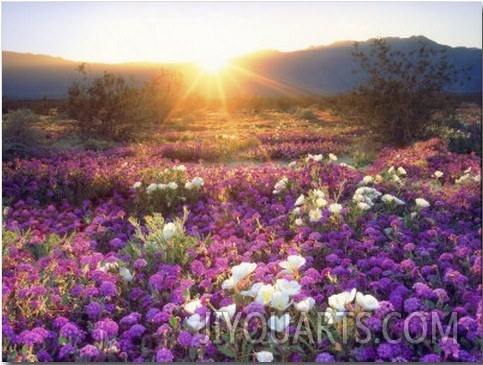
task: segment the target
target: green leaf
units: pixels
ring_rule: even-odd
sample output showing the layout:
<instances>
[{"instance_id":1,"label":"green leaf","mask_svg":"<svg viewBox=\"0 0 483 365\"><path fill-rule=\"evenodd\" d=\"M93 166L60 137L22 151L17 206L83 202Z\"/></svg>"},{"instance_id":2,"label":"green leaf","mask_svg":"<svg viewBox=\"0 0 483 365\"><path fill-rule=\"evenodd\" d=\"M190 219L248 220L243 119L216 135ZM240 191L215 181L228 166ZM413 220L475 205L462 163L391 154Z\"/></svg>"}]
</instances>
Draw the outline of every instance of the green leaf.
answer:
<instances>
[{"instance_id":1,"label":"green leaf","mask_svg":"<svg viewBox=\"0 0 483 365\"><path fill-rule=\"evenodd\" d=\"M178 321L176 317L172 316L171 316L169 320L169 325L172 327L176 327L178 323Z\"/></svg>"},{"instance_id":2,"label":"green leaf","mask_svg":"<svg viewBox=\"0 0 483 365\"><path fill-rule=\"evenodd\" d=\"M189 352L189 356L191 360L195 360L195 359L197 355L197 349L194 347L190 347Z\"/></svg>"},{"instance_id":3,"label":"green leaf","mask_svg":"<svg viewBox=\"0 0 483 365\"><path fill-rule=\"evenodd\" d=\"M236 354L232 348L225 345L222 345L218 347L218 351L219 351L225 355L231 358L236 358L237 355Z\"/></svg>"},{"instance_id":4,"label":"green leaf","mask_svg":"<svg viewBox=\"0 0 483 365\"><path fill-rule=\"evenodd\" d=\"M25 356L29 353L29 349L27 345L24 345L21 350L21 354L24 356Z\"/></svg>"},{"instance_id":5,"label":"green leaf","mask_svg":"<svg viewBox=\"0 0 483 365\"><path fill-rule=\"evenodd\" d=\"M183 295L186 300L189 301L190 299L190 294L188 289L184 289L183 291Z\"/></svg>"},{"instance_id":6,"label":"green leaf","mask_svg":"<svg viewBox=\"0 0 483 365\"><path fill-rule=\"evenodd\" d=\"M439 355L441 355L441 351L442 352L440 347L439 344L438 345L437 343L433 345L433 348L436 354L437 353Z\"/></svg>"},{"instance_id":7,"label":"green leaf","mask_svg":"<svg viewBox=\"0 0 483 365\"><path fill-rule=\"evenodd\" d=\"M66 345L68 343L68 339L62 336L59 336L59 344L62 345Z\"/></svg>"}]
</instances>

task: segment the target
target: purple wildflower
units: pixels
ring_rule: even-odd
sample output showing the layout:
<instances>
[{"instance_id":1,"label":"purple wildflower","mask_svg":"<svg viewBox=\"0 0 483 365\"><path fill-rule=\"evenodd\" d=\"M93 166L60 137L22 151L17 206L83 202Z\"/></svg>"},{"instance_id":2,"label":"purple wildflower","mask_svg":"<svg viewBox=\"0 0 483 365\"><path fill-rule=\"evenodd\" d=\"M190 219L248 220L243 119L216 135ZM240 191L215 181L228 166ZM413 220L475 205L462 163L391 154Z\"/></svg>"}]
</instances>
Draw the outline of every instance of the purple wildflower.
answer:
<instances>
[{"instance_id":1,"label":"purple wildflower","mask_svg":"<svg viewBox=\"0 0 483 365\"><path fill-rule=\"evenodd\" d=\"M408 298L404 303L404 309L407 313L411 313L415 312L420 309L421 305L420 300L416 298Z\"/></svg>"},{"instance_id":2,"label":"purple wildflower","mask_svg":"<svg viewBox=\"0 0 483 365\"><path fill-rule=\"evenodd\" d=\"M103 329L98 328L93 330L91 335L93 339L97 342L101 342L105 340L108 336L107 337L107 332Z\"/></svg>"},{"instance_id":3,"label":"purple wildflower","mask_svg":"<svg viewBox=\"0 0 483 365\"><path fill-rule=\"evenodd\" d=\"M96 322L95 324L95 328L98 329L103 329L107 334L108 338L112 338L116 336L118 332L118 327L117 323L110 319L104 319L106 320Z\"/></svg>"},{"instance_id":4,"label":"purple wildflower","mask_svg":"<svg viewBox=\"0 0 483 365\"><path fill-rule=\"evenodd\" d=\"M380 358L388 360L394 357L394 353L393 348L390 344L383 343L379 345L377 349L377 353Z\"/></svg>"},{"instance_id":5,"label":"purple wildflower","mask_svg":"<svg viewBox=\"0 0 483 365\"><path fill-rule=\"evenodd\" d=\"M98 356L99 356L99 350L93 345L87 344L89 345L84 346L80 351L80 355L81 357L94 358Z\"/></svg>"},{"instance_id":6,"label":"purple wildflower","mask_svg":"<svg viewBox=\"0 0 483 365\"><path fill-rule=\"evenodd\" d=\"M100 291L101 295L109 297L116 296L117 294L117 289L114 283L113 283L109 281L103 281L100 286Z\"/></svg>"},{"instance_id":7,"label":"purple wildflower","mask_svg":"<svg viewBox=\"0 0 483 365\"><path fill-rule=\"evenodd\" d=\"M137 258L133 264L133 268L136 270L140 270L144 268L147 264L147 262L143 259L139 258L138 260Z\"/></svg>"},{"instance_id":8,"label":"purple wildflower","mask_svg":"<svg viewBox=\"0 0 483 365\"><path fill-rule=\"evenodd\" d=\"M146 330L147 329L143 326L138 324L134 324L129 330L130 335L134 338L139 337L143 336L142 335Z\"/></svg>"},{"instance_id":9,"label":"purple wildflower","mask_svg":"<svg viewBox=\"0 0 483 365\"><path fill-rule=\"evenodd\" d=\"M445 336L438 343L441 349L444 353L446 358L447 357L451 356L456 359L457 359L459 354L460 346L454 338L450 338Z\"/></svg>"},{"instance_id":10,"label":"purple wildflower","mask_svg":"<svg viewBox=\"0 0 483 365\"><path fill-rule=\"evenodd\" d=\"M315 362L319 363L324 362L335 362L335 359L333 355L329 353L325 352L321 352L323 353L318 354L315 360Z\"/></svg>"},{"instance_id":11,"label":"purple wildflower","mask_svg":"<svg viewBox=\"0 0 483 365\"><path fill-rule=\"evenodd\" d=\"M66 345L62 347L59 352L59 359L63 359L67 356L73 353L75 350L74 346L70 345Z\"/></svg>"},{"instance_id":12,"label":"purple wildflower","mask_svg":"<svg viewBox=\"0 0 483 365\"><path fill-rule=\"evenodd\" d=\"M191 344L192 338L193 336L187 331L181 331L177 338L178 342L183 346L190 346Z\"/></svg>"},{"instance_id":13,"label":"purple wildflower","mask_svg":"<svg viewBox=\"0 0 483 365\"><path fill-rule=\"evenodd\" d=\"M156 362L164 362L162 363L168 362L172 362L174 358L173 354L172 353L169 349L163 348L159 350L158 350L156 354Z\"/></svg>"},{"instance_id":14,"label":"purple wildflower","mask_svg":"<svg viewBox=\"0 0 483 365\"><path fill-rule=\"evenodd\" d=\"M436 363L441 362L441 358L439 355L435 354L428 354L419 359L420 362L432 363Z\"/></svg>"},{"instance_id":15,"label":"purple wildflower","mask_svg":"<svg viewBox=\"0 0 483 365\"><path fill-rule=\"evenodd\" d=\"M137 312L133 312L126 316L121 319L119 323L121 325L128 325L130 326L138 323L142 315Z\"/></svg>"},{"instance_id":16,"label":"purple wildflower","mask_svg":"<svg viewBox=\"0 0 483 365\"><path fill-rule=\"evenodd\" d=\"M90 302L86 307L86 312L89 317L91 320L96 318L101 314L102 308L100 304L96 302Z\"/></svg>"},{"instance_id":17,"label":"purple wildflower","mask_svg":"<svg viewBox=\"0 0 483 365\"><path fill-rule=\"evenodd\" d=\"M70 322L68 322L61 327L60 331L60 335L64 337L73 339L74 340L78 339L82 334L82 332L74 323Z\"/></svg>"}]
</instances>

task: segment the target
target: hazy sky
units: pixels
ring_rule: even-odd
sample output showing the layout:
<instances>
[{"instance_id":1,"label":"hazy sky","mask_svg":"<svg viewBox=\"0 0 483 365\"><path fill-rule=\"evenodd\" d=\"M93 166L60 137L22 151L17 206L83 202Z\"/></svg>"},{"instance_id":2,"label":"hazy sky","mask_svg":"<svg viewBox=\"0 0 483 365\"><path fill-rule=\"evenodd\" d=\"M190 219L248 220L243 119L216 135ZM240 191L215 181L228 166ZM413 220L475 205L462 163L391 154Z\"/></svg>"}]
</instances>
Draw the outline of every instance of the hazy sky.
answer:
<instances>
[{"instance_id":1,"label":"hazy sky","mask_svg":"<svg viewBox=\"0 0 483 365\"><path fill-rule=\"evenodd\" d=\"M466 2L234 2L10 2L2 1L2 50L48 54L78 61L104 62L145 61L194 61L206 58L228 57L262 49L274 49L282 51L290 51L302 49L315 45L326 45L339 40L364 40L379 36L400 36L423 35L439 43L454 46L482 47L482 5L480 1Z\"/></svg>"}]
</instances>

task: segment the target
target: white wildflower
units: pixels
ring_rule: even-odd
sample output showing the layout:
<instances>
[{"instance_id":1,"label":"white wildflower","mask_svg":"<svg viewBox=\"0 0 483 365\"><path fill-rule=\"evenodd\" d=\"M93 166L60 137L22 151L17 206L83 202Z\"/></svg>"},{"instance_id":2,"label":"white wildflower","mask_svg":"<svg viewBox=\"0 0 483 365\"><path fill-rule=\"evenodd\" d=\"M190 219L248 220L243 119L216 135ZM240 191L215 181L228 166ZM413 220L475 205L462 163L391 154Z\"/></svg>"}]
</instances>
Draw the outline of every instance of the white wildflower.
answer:
<instances>
[{"instance_id":1,"label":"white wildflower","mask_svg":"<svg viewBox=\"0 0 483 365\"><path fill-rule=\"evenodd\" d=\"M350 304L354 299L356 295L356 290L355 288L350 291L345 291L339 294L337 294L330 296L328 300L328 304L334 309L339 312L343 312L345 309L346 304Z\"/></svg>"},{"instance_id":2,"label":"white wildflower","mask_svg":"<svg viewBox=\"0 0 483 365\"><path fill-rule=\"evenodd\" d=\"M280 317L273 315L269 318L268 323L269 328L274 331L278 332L282 332L289 326L290 320L291 319L289 314L285 313Z\"/></svg>"},{"instance_id":3,"label":"white wildflower","mask_svg":"<svg viewBox=\"0 0 483 365\"><path fill-rule=\"evenodd\" d=\"M255 352L255 356L258 362L272 362L274 359L272 352L266 351L262 351L258 352Z\"/></svg>"},{"instance_id":4,"label":"white wildflower","mask_svg":"<svg viewBox=\"0 0 483 365\"><path fill-rule=\"evenodd\" d=\"M322 217L322 212L320 209L316 209L314 210L310 210L309 213L309 218L310 222L318 222Z\"/></svg>"},{"instance_id":5,"label":"white wildflower","mask_svg":"<svg viewBox=\"0 0 483 365\"><path fill-rule=\"evenodd\" d=\"M342 205L335 203L334 203L330 205L328 209L332 214L338 214L340 213L342 209Z\"/></svg>"},{"instance_id":6,"label":"white wildflower","mask_svg":"<svg viewBox=\"0 0 483 365\"><path fill-rule=\"evenodd\" d=\"M279 262L279 266L284 269L285 269L284 272L287 273L292 273L296 271L306 263L306 259L303 257L299 255L289 255L286 261Z\"/></svg>"},{"instance_id":7,"label":"white wildflower","mask_svg":"<svg viewBox=\"0 0 483 365\"><path fill-rule=\"evenodd\" d=\"M196 332L205 327L206 323L206 321L201 319L200 315L196 313L196 314L191 315L190 317L185 320L185 323L188 328L189 329L194 332Z\"/></svg>"},{"instance_id":8,"label":"white wildflower","mask_svg":"<svg viewBox=\"0 0 483 365\"><path fill-rule=\"evenodd\" d=\"M177 230L177 228L175 224L171 222L167 223L166 223L163 228L163 235L166 241L167 240L168 240L174 236Z\"/></svg>"},{"instance_id":9,"label":"white wildflower","mask_svg":"<svg viewBox=\"0 0 483 365\"><path fill-rule=\"evenodd\" d=\"M294 304L294 306L298 311L307 313L312 309L315 304L315 300L312 297L308 297L299 302Z\"/></svg>"},{"instance_id":10,"label":"white wildflower","mask_svg":"<svg viewBox=\"0 0 483 365\"><path fill-rule=\"evenodd\" d=\"M293 280L290 281L285 279L277 279L275 284L275 288L279 291L288 295L291 296L297 295L300 291L301 290L301 286L297 281Z\"/></svg>"},{"instance_id":11,"label":"white wildflower","mask_svg":"<svg viewBox=\"0 0 483 365\"><path fill-rule=\"evenodd\" d=\"M301 194L297 199L294 204L295 206L299 206L303 204L305 202L305 198L304 194Z\"/></svg>"},{"instance_id":12,"label":"white wildflower","mask_svg":"<svg viewBox=\"0 0 483 365\"><path fill-rule=\"evenodd\" d=\"M429 207L430 205L430 203L424 199L422 198L417 198L416 200L415 198L416 205L421 208Z\"/></svg>"},{"instance_id":13,"label":"white wildflower","mask_svg":"<svg viewBox=\"0 0 483 365\"><path fill-rule=\"evenodd\" d=\"M379 308L379 303L377 299L374 296L370 295L363 295L362 293L358 292L356 295L356 301L360 306L366 310L374 310Z\"/></svg>"}]
</instances>

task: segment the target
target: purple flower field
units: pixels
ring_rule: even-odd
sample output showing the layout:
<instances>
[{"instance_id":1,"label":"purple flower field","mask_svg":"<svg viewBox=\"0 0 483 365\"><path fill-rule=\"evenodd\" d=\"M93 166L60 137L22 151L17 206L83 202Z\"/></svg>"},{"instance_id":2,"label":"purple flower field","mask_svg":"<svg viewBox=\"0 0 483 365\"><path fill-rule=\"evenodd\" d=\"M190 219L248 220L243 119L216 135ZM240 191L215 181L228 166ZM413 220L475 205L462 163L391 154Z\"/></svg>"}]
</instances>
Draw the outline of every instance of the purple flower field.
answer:
<instances>
[{"instance_id":1,"label":"purple flower field","mask_svg":"<svg viewBox=\"0 0 483 365\"><path fill-rule=\"evenodd\" d=\"M406 362L482 362L481 160L478 156L451 154L442 140L434 139L403 149L383 149L376 160L362 171L340 162L334 154L344 153L345 139L328 139L323 146L308 137L290 145L291 136L280 135L277 140L265 135L262 146L250 148L247 158L260 159L262 155L294 161L288 165L275 163L229 165L173 161L175 145L161 148L141 146L117 148L102 152L45 152L34 159L3 162L2 330L3 336L3 361L166 362L284 361L303 362L395 361ZM186 142L185 154L192 154L196 147Z\"/></svg>"}]
</instances>

